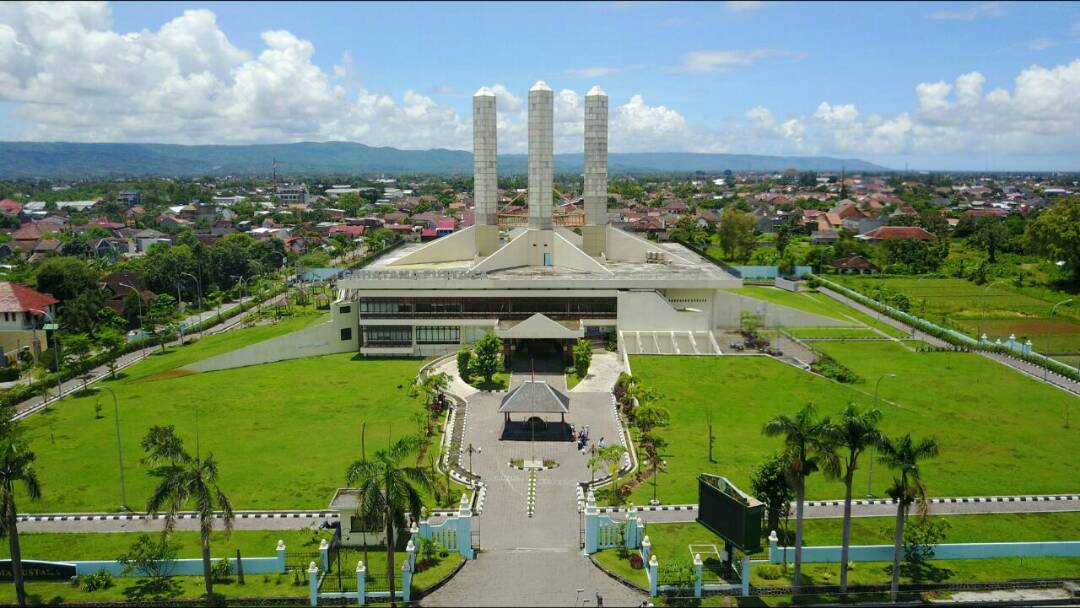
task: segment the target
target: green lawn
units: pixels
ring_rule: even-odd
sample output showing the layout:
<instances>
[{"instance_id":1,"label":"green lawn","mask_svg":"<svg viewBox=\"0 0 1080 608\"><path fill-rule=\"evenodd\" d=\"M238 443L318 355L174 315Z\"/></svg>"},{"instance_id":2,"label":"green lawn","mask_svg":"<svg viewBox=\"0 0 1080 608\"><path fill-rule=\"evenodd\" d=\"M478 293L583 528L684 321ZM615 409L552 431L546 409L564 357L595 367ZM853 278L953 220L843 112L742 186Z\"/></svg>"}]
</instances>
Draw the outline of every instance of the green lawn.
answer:
<instances>
[{"instance_id":1,"label":"green lawn","mask_svg":"<svg viewBox=\"0 0 1080 608\"><path fill-rule=\"evenodd\" d=\"M581 382L581 380L573 370L569 369L565 373L567 390L572 390L575 386Z\"/></svg>"},{"instance_id":2,"label":"green lawn","mask_svg":"<svg viewBox=\"0 0 1080 608\"><path fill-rule=\"evenodd\" d=\"M785 306L806 312L843 321L850 321L841 313L840 308L847 309L841 305L831 306L824 302L814 299L804 292L792 292L772 287L758 286L746 286L737 288L732 288L725 290L744 296Z\"/></svg>"},{"instance_id":3,"label":"green lawn","mask_svg":"<svg viewBox=\"0 0 1080 608\"><path fill-rule=\"evenodd\" d=\"M801 338L843 339L852 338L881 338L880 334L870 329L866 328L828 327L809 327L805 328L786 328L789 333L796 337Z\"/></svg>"},{"instance_id":4,"label":"green lawn","mask_svg":"<svg viewBox=\"0 0 1080 608\"><path fill-rule=\"evenodd\" d=\"M1080 539L1080 513L1050 513L939 516L950 524L945 542L955 543L970 542L1059 541ZM1000 581L1022 578L1073 577L1080 566L1080 558L1003 559L945 561L933 562L937 567L952 570L951 581ZM648 524L646 531L653 546L653 551L662 565L674 559L691 561L690 545L715 545L722 551L724 541L699 523ZM891 544L893 519L888 517L853 518L852 544ZM835 546L840 544L842 519L806 519L806 546ZM593 556L606 568L646 588L647 582L644 571L631 569L627 556L615 550L605 550ZM890 579L884 563L858 563L851 572L852 584L883 584ZM752 568L752 584L759 586L790 585L790 574L784 575L780 567ZM815 584L838 584L838 570L835 564L805 564ZM752 559L767 559L767 542L763 541L763 551L752 555ZM697 550L706 558L705 548L700 546ZM763 578L767 576L781 575L777 579Z\"/></svg>"},{"instance_id":5,"label":"green lawn","mask_svg":"<svg viewBox=\"0 0 1080 608\"><path fill-rule=\"evenodd\" d=\"M1077 492L1074 456L1080 448L1080 427L1062 428L1066 403L1075 407L1078 400L1064 392L1042 384L979 355L967 353L914 353L893 342L830 342L818 346L868 380L863 384L841 385L765 357L708 357L630 356L634 376L665 395L662 404L672 412L672 425L656 432L669 443L662 453L668 468L658 479L658 497L667 504L697 502L696 476L703 472L721 474L748 490L751 472L768 454L781 448L781 440L761 435L765 422L779 413L793 413L806 402L814 402L822 413L835 413L849 401L868 406L872 400L873 381L886 372L898 374L881 382L879 407L884 413L883 429L890 434L911 432L917 436L934 435L939 441L942 455L926 464L925 476L931 496L945 496ZM808 481L808 497L821 499L842 497L843 485L814 474ZM706 409L712 409L715 429L714 463L707 460ZM891 477L877 465L873 479L875 496L883 496ZM643 505L652 493L651 480L637 487L630 500ZM866 486L865 471L856 475L860 495Z\"/></svg>"},{"instance_id":6,"label":"green lawn","mask_svg":"<svg viewBox=\"0 0 1080 608\"><path fill-rule=\"evenodd\" d=\"M747 286L726 290L745 296L819 315L860 326L871 327L891 337L903 337L907 335L902 331L841 303L826 295L813 291L791 292L773 287L761 286Z\"/></svg>"},{"instance_id":7,"label":"green lawn","mask_svg":"<svg viewBox=\"0 0 1080 608\"><path fill-rule=\"evenodd\" d=\"M117 533L23 533L19 535L23 559L63 561L75 559L82 560L112 560L125 553L140 534L132 532ZM227 536L222 530L216 529L211 535L212 557L235 557L238 548L244 557L275 557L278 540L284 540L288 553L317 551L320 538L330 538L332 532L323 530L318 535L307 529L283 530L238 530ZM199 532L177 531L169 536L178 549L177 558L201 558ZM0 559L8 559L10 555L8 543L4 542L0 548ZM220 522L215 522L216 527L220 528Z\"/></svg>"},{"instance_id":8,"label":"green lawn","mask_svg":"<svg viewBox=\"0 0 1080 608\"><path fill-rule=\"evenodd\" d=\"M345 467L360 456L360 423L367 422L366 435L369 453L389 439L417 431L411 416L420 409L406 393L410 381L416 374L420 363L408 360L354 360L354 355L344 354L279 362L258 366L150 380L141 366L162 370L157 361L143 362L130 369L130 377L105 383L118 394L128 502L132 509L143 510L153 482L139 461L142 452L139 441L152 424L174 424L191 452L196 449L195 430L197 415L201 453L213 453L220 463L221 484L237 509L326 508L335 489L344 485ZM72 396L25 421L26 434L38 458L35 464L44 493L35 504L20 495L18 506L24 512L117 510L120 506L115 424L111 399L105 392ZM215 337L193 347L213 351ZM100 402L103 407L100 419L95 417L94 405Z\"/></svg>"},{"instance_id":9,"label":"green lawn","mask_svg":"<svg viewBox=\"0 0 1080 608\"><path fill-rule=\"evenodd\" d=\"M162 354L160 347L149 349L153 354L142 362L123 371L128 380L136 380L153 376L191 363L301 329L326 319L327 314L308 312L298 312L273 325L265 325L231 331L206 337L180 347L170 347ZM186 336L185 339L198 338L198 333L193 336Z\"/></svg>"},{"instance_id":10,"label":"green lawn","mask_svg":"<svg viewBox=\"0 0 1080 608\"><path fill-rule=\"evenodd\" d=\"M81 560L107 560L117 558L134 542L138 533L46 533L20 535L24 559L69 560L74 556ZM323 531L317 535L306 529L299 530L235 531L227 538L219 530L211 535L212 556L235 558L237 548L243 557L272 557L276 555L277 540L284 540L289 553L317 553L320 538L329 538L331 532ZM285 574L248 574L245 586L238 585L234 577L224 584L215 584L215 592L230 598L255 597L307 597L307 575ZM62 602L123 601L140 580L135 577L118 577L113 579L115 586L106 590L89 592L66 583L27 583L27 590L34 604ZM450 554L433 567L416 574L413 579L414 592L428 588L452 572L463 559L457 554ZM381 589L385 587L386 557L385 551L373 549L367 557L368 576L376 581L368 584ZM178 558L200 558L198 532L176 532L170 537L179 547ZM183 576L174 578L178 599L196 599L204 593L202 577ZM289 556L289 568L305 566L312 560L319 562L316 555ZM0 603L14 602L14 587L8 584L0 587ZM400 567L405 558L403 550L395 553L397 584L401 584ZM7 543L3 543L0 557L8 558ZM354 561L348 567L350 574L356 566ZM362 552L354 551L349 556L362 556ZM324 591L328 585L324 580Z\"/></svg>"},{"instance_id":11,"label":"green lawn","mask_svg":"<svg viewBox=\"0 0 1080 608\"><path fill-rule=\"evenodd\" d=\"M475 388L487 391L499 391L506 390L508 386L510 374L506 372L499 371L494 374L490 383L486 381L481 375L472 375L468 383Z\"/></svg>"}]
</instances>

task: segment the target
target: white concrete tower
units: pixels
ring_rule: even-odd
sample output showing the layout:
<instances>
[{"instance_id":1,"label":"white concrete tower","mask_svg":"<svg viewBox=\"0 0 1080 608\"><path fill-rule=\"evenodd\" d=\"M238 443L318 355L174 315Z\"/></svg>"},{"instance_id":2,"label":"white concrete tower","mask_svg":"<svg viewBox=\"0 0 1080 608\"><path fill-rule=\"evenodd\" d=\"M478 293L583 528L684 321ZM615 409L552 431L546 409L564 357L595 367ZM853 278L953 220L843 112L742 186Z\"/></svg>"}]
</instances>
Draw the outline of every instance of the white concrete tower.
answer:
<instances>
[{"instance_id":1,"label":"white concrete tower","mask_svg":"<svg viewBox=\"0 0 1080 608\"><path fill-rule=\"evenodd\" d=\"M493 91L486 87L482 87L473 95L474 182L475 225L496 225L497 199L497 172L496 157L497 153L496 98Z\"/></svg>"},{"instance_id":2,"label":"white concrete tower","mask_svg":"<svg viewBox=\"0 0 1080 608\"><path fill-rule=\"evenodd\" d=\"M528 188L529 228L547 230L552 228L553 151L553 91L545 82L539 81L529 90L528 103Z\"/></svg>"},{"instance_id":3,"label":"white concrete tower","mask_svg":"<svg viewBox=\"0 0 1080 608\"><path fill-rule=\"evenodd\" d=\"M583 241L583 248L589 255L598 256L606 250L606 240L608 175L608 95L598 86L594 86L585 96L584 145L584 194L585 226L582 231Z\"/></svg>"}]
</instances>

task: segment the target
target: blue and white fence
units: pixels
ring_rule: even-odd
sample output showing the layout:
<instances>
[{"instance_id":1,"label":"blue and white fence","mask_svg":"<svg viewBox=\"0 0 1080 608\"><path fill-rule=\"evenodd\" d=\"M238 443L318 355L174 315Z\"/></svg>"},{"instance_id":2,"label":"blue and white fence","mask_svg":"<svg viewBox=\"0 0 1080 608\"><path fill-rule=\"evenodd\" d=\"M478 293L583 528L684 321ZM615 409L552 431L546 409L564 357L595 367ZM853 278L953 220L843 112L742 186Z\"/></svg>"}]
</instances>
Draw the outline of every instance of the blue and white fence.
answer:
<instances>
[{"instance_id":1,"label":"blue and white fence","mask_svg":"<svg viewBox=\"0 0 1080 608\"><path fill-rule=\"evenodd\" d=\"M449 516L439 524L433 524L428 520L424 520L410 530L410 538L406 547L406 558L402 564L401 588L393 594L395 598L406 603L411 602L411 593L412 577L416 567L416 553L421 539L437 542L445 550L458 553L466 560L476 559L472 543L472 511L469 496L463 493L457 512ZM366 591L366 567L362 560L358 561L356 569L357 583L357 592L320 592L319 588L323 577L329 570L329 545L325 541L320 547L321 568L313 561L307 570L309 579L309 601L311 606L317 606L319 599L352 599L362 606L368 599L391 600L389 591Z\"/></svg>"},{"instance_id":2,"label":"blue and white fence","mask_svg":"<svg viewBox=\"0 0 1080 608\"><path fill-rule=\"evenodd\" d=\"M949 560L1024 557L1080 557L1080 541L1057 541L1050 542L951 543L943 543L934 546L933 560ZM894 554L894 545L852 545L849 552L849 562L892 562ZM802 559L804 563L836 563L840 561L841 546L804 546L802 550ZM769 537L769 562L773 564L783 564L784 549L779 547L777 535L774 531Z\"/></svg>"},{"instance_id":3,"label":"blue and white fence","mask_svg":"<svg viewBox=\"0 0 1080 608\"><path fill-rule=\"evenodd\" d=\"M595 499L594 493L590 490L587 496L585 504L585 543L584 554L589 555L601 550L623 546L629 549L639 549L644 536L645 525L636 514L635 509L631 507L623 523L616 522L608 515L600 514ZM619 539L620 530L623 534L623 540Z\"/></svg>"},{"instance_id":4,"label":"blue and white fence","mask_svg":"<svg viewBox=\"0 0 1080 608\"><path fill-rule=\"evenodd\" d=\"M241 557L244 574L286 573L286 552L284 540L278 542L275 557ZM116 577L130 576L135 577L146 576L147 574L137 569L125 572L125 565L115 560L77 560L57 563L75 566L76 575L81 576L95 573L104 570ZM203 562L201 558L172 560L168 571L171 576L203 576ZM234 574L238 572L237 559L229 559L230 572ZM211 563L216 563L225 558L214 558Z\"/></svg>"}]
</instances>

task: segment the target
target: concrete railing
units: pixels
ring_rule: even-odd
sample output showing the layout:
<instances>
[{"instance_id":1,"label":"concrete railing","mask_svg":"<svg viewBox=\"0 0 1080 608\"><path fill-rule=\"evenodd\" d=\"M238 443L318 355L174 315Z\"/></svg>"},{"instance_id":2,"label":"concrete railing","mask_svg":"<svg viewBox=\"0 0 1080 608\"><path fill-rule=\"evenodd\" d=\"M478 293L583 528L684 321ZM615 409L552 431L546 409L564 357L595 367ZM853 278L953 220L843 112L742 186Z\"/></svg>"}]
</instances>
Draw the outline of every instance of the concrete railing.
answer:
<instances>
[{"instance_id":1,"label":"concrete railing","mask_svg":"<svg viewBox=\"0 0 1080 608\"><path fill-rule=\"evenodd\" d=\"M1050 542L953 543L945 543L934 545L934 555L929 559L938 560L982 559L1009 557L1080 557L1080 541L1054 541ZM894 545L851 545L849 555L849 562L892 562L894 555ZM804 563L835 563L840 561L842 546L826 546L808 547L804 546L802 550L802 559ZM773 564L784 564L784 548L779 547L777 534L773 532L769 539L769 561Z\"/></svg>"}]
</instances>

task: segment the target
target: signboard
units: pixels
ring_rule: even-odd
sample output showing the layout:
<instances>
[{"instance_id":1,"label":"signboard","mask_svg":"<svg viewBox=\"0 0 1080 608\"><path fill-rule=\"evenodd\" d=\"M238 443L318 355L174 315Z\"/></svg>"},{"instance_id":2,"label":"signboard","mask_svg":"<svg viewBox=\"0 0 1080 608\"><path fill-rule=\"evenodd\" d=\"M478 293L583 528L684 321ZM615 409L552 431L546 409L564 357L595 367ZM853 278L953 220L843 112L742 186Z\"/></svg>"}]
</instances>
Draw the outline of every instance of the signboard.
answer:
<instances>
[{"instance_id":1,"label":"signboard","mask_svg":"<svg viewBox=\"0 0 1080 608\"><path fill-rule=\"evenodd\" d=\"M54 330L58 330L58 324L52 323L47 323L43 325L43 329L46 330L52 331Z\"/></svg>"},{"instance_id":2,"label":"signboard","mask_svg":"<svg viewBox=\"0 0 1080 608\"><path fill-rule=\"evenodd\" d=\"M33 581L67 581L76 575L76 565L71 563L28 560L22 560L21 563L24 580ZM12 563L10 559L0 560L0 581L13 581Z\"/></svg>"},{"instance_id":3,"label":"signboard","mask_svg":"<svg viewBox=\"0 0 1080 608\"><path fill-rule=\"evenodd\" d=\"M697 521L736 547L747 553L753 553L761 549L761 523L764 507L758 500L740 490L724 477L714 475L702 474L699 478L699 505Z\"/></svg>"}]
</instances>

